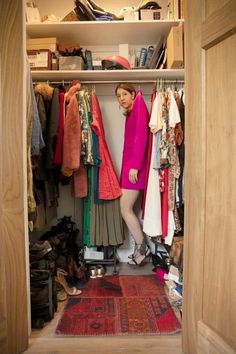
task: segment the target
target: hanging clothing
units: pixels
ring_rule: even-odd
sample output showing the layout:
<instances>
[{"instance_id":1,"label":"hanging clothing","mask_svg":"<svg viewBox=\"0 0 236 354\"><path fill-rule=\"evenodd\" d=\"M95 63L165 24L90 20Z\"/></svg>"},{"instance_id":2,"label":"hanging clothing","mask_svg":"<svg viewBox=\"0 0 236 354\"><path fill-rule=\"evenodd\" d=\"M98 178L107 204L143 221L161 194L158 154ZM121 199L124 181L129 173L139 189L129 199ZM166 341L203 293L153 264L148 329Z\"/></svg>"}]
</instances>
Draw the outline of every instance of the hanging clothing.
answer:
<instances>
[{"instance_id":1,"label":"hanging clothing","mask_svg":"<svg viewBox=\"0 0 236 354\"><path fill-rule=\"evenodd\" d=\"M120 209L119 198L114 200L102 200L98 203L95 203L94 194L91 195L90 214L90 244L98 246L107 246L109 245L114 246L121 245L124 241L124 236L123 221ZM94 168L92 168L91 185L91 189L94 190Z\"/></svg>"},{"instance_id":2,"label":"hanging clothing","mask_svg":"<svg viewBox=\"0 0 236 354\"><path fill-rule=\"evenodd\" d=\"M166 168L162 168L164 187L162 190L161 199L161 207L162 225L162 236L165 237L167 236L168 232L168 174L169 170L166 166Z\"/></svg>"},{"instance_id":3,"label":"hanging clothing","mask_svg":"<svg viewBox=\"0 0 236 354\"><path fill-rule=\"evenodd\" d=\"M120 181L121 187L125 189L138 190L143 190L145 185L145 180L147 165L148 134L149 113L145 102L140 91L139 90L133 104L132 111L127 115L126 120L125 127L124 142L122 164L121 177ZM129 173L130 169L138 169L138 181L134 184L129 181Z\"/></svg>"},{"instance_id":4,"label":"hanging clothing","mask_svg":"<svg viewBox=\"0 0 236 354\"><path fill-rule=\"evenodd\" d=\"M32 79L31 77L30 82L30 90L32 106L32 128L31 147L31 155L40 155L40 152L45 146L44 140L42 134L42 130L40 122L36 99L35 97Z\"/></svg>"},{"instance_id":5,"label":"hanging clothing","mask_svg":"<svg viewBox=\"0 0 236 354\"><path fill-rule=\"evenodd\" d=\"M83 90L79 90L81 91L78 91L77 96L79 106L79 112L81 120L81 154L84 165L89 165L87 164L93 165L94 163L93 155L92 150L93 149L92 144L92 131L91 127L92 119L90 109L90 104L89 100L88 93Z\"/></svg>"},{"instance_id":6,"label":"hanging clothing","mask_svg":"<svg viewBox=\"0 0 236 354\"><path fill-rule=\"evenodd\" d=\"M175 225L173 211L169 210L168 215L168 233L166 237L165 238L165 244L166 244L170 246L172 245L173 238L174 236L174 232L176 228Z\"/></svg>"},{"instance_id":7,"label":"hanging clothing","mask_svg":"<svg viewBox=\"0 0 236 354\"><path fill-rule=\"evenodd\" d=\"M84 245L90 246L94 246L93 245L91 242L90 232L91 224L91 214L92 194L92 166L88 165L87 168L88 189L88 192L86 198L84 198L83 209L83 239Z\"/></svg>"},{"instance_id":8,"label":"hanging clothing","mask_svg":"<svg viewBox=\"0 0 236 354\"><path fill-rule=\"evenodd\" d=\"M73 196L76 198L83 198L87 196L88 192L88 184L87 171L84 165L82 159L80 163L80 168L76 171L74 171L72 177L71 181L72 195Z\"/></svg>"},{"instance_id":9,"label":"hanging clothing","mask_svg":"<svg viewBox=\"0 0 236 354\"><path fill-rule=\"evenodd\" d=\"M110 200L115 199L121 196L121 191L119 183L113 164L106 141L104 128L102 121L102 116L98 100L94 91L92 94L92 128L94 132L98 137L99 151L99 155L101 160L101 164L99 168L98 185L99 195L99 199L104 200Z\"/></svg>"},{"instance_id":10,"label":"hanging clothing","mask_svg":"<svg viewBox=\"0 0 236 354\"><path fill-rule=\"evenodd\" d=\"M71 175L74 170L78 170L80 166L81 144L81 125L77 98L75 93L70 98L67 110L64 129L63 150L63 175L65 171Z\"/></svg>"},{"instance_id":11,"label":"hanging clothing","mask_svg":"<svg viewBox=\"0 0 236 354\"><path fill-rule=\"evenodd\" d=\"M185 117L185 107L183 99L184 92L180 92L180 100L179 109L181 122L181 126L183 133L183 139L180 145L179 146L179 157L180 169L180 173L178 181L178 188L179 208L179 216L182 228L183 230L184 226L184 206L183 185L184 168L185 160L185 144L184 137Z\"/></svg>"},{"instance_id":12,"label":"hanging clothing","mask_svg":"<svg viewBox=\"0 0 236 354\"><path fill-rule=\"evenodd\" d=\"M167 110L169 118L168 134L169 150L168 154L169 160L169 172L168 189L169 187L168 196L168 204L169 210L174 210L175 206L175 201L176 181L179 177L180 174L179 159L178 153L176 145L175 134L175 130L176 124L180 123L180 116L179 111L173 92L170 90L168 90L167 106Z\"/></svg>"},{"instance_id":13,"label":"hanging clothing","mask_svg":"<svg viewBox=\"0 0 236 354\"><path fill-rule=\"evenodd\" d=\"M60 112L59 119L59 126L58 130L56 146L55 153L54 163L57 165L62 165L63 157L63 144L64 132L65 112L65 96L64 92L60 92L59 95Z\"/></svg>"},{"instance_id":14,"label":"hanging clothing","mask_svg":"<svg viewBox=\"0 0 236 354\"><path fill-rule=\"evenodd\" d=\"M26 88L26 122L27 150L27 194L28 210L28 214L29 220L28 225L31 231L33 230L33 220L35 216L36 208L36 203L33 192L33 176L32 172L31 153L32 132L33 120L33 113L32 96L31 85L32 81L30 69L28 62L27 63Z\"/></svg>"},{"instance_id":15,"label":"hanging clothing","mask_svg":"<svg viewBox=\"0 0 236 354\"><path fill-rule=\"evenodd\" d=\"M148 143L147 162L147 166L145 178L144 189L142 201L142 219L144 218L145 210L146 196L147 192L148 176L149 171L150 167L151 158L152 144L153 135L150 130L149 133ZM149 123L149 127L150 125L150 124L152 116L152 111L156 96L156 91L153 91L151 99L151 117Z\"/></svg>"},{"instance_id":16,"label":"hanging clothing","mask_svg":"<svg viewBox=\"0 0 236 354\"><path fill-rule=\"evenodd\" d=\"M59 92L58 88L54 88L51 103L50 115L48 116L47 127L47 138L46 143L47 147L46 154L46 168L51 169L55 169L54 159L55 155L55 151L57 136L59 124L60 113Z\"/></svg>"},{"instance_id":17,"label":"hanging clothing","mask_svg":"<svg viewBox=\"0 0 236 354\"><path fill-rule=\"evenodd\" d=\"M153 133L152 141L152 145L150 166L148 174L148 179L146 196L145 209L143 224L143 230L149 237L154 237L162 235L162 229L161 206L161 200L159 178L159 169L154 167L156 160L156 156L157 152L155 148L157 140L155 138L155 134ZM162 116L160 106L160 102L162 108L162 102L161 97L159 92L155 98L154 103L152 107L151 116L149 124L154 132L157 134L159 129L162 127L161 120ZM156 149L160 149L160 145L159 147Z\"/></svg>"},{"instance_id":18,"label":"hanging clothing","mask_svg":"<svg viewBox=\"0 0 236 354\"><path fill-rule=\"evenodd\" d=\"M33 108L37 109L37 113L33 118L32 140L31 161L33 165L33 187L36 204L36 217L34 220L33 228L44 228L56 215L56 211L58 196L58 188L56 180L56 171L54 163L49 163L54 151L56 134L58 106L57 103L57 92L47 84L39 84L34 87L31 85L31 89L33 100ZM46 142L43 147L42 141ZM47 161L48 166L45 165Z\"/></svg>"}]
</instances>

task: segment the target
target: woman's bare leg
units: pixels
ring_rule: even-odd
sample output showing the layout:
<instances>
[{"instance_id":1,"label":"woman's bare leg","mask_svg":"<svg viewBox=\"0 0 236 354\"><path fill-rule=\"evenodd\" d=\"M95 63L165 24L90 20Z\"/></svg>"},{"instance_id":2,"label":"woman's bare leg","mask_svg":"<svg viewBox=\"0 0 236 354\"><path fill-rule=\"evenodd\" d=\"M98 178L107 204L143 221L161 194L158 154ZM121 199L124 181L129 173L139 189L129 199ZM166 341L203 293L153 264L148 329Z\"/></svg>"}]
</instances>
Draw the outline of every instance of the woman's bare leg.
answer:
<instances>
[{"instance_id":1,"label":"woman's bare leg","mask_svg":"<svg viewBox=\"0 0 236 354\"><path fill-rule=\"evenodd\" d=\"M142 243L144 238L142 230L138 219L134 212L133 208L136 201L137 201L140 191L138 190L132 190L122 189L122 195L120 199L120 203L121 213L124 220L126 224L136 243L136 244L140 244Z\"/></svg>"},{"instance_id":2,"label":"woman's bare leg","mask_svg":"<svg viewBox=\"0 0 236 354\"><path fill-rule=\"evenodd\" d=\"M138 218L135 214L133 209L134 205L137 200L140 193L140 191L138 190L132 190L122 189L122 195L120 198L120 203L121 213L124 220L137 246L137 248L135 252L134 253L134 257L137 263L139 264L145 258L146 250L146 243L144 239L144 235L141 228Z\"/></svg>"}]
</instances>

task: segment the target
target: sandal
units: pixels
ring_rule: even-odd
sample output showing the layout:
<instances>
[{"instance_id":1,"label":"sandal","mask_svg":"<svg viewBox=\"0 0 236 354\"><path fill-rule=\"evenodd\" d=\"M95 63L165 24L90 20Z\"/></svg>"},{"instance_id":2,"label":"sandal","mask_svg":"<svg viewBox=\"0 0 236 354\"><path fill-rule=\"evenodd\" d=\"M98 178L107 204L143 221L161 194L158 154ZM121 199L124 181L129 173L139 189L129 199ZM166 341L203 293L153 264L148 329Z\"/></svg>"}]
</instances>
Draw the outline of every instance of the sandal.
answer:
<instances>
[{"instance_id":1,"label":"sandal","mask_svg":"<svg viewBox=\"0 0 236 354\"><path fill-rule=\"evenodd\" d=\"M67 283L65 277L69 274L66 271L60 268L57 268L57 277L56 275L55 279L64 289L67 294L71 296L76 296L81 294L82 292L82 291L74 287L70 288Z\"/></svg>"},{"instance_id":2,"label":"sandal","mask_svg":"<svg viewBox=\"0 0 236 354\"><path fill-rule=\"evenodd\" d=\"M143 247L143 243L138 249L139 253L135 258L135 256L127 263L130 265L138 266L142 266L146 264L147 263L146 258L151 255L151 251L148 245L145 245L145 249L144 250L140 247ZM138 259L141 258L141 260L139 263Z\"/></svg>"},{"instance_id":3,"label":"sandal","mask_svg":"<svg viewBox=\"0 0 236 354\"><path fill-rule=\"evenodd\" d=\"M136 242L135 245L134 249L133 254L128 255L129 260L130 259L133 259L135 256L136 252L138 248Z\"/></svg>"},{"instance_id":4,"label":"sandal","mask_svg":"<svg viewBox=\"0 0 236 354\"><path fill-rule=\"evenodd\" d=\"M67 294L64 289L60 289L62 290L58 290L57 293L57 301L60 302L65 301L67 298Z\"/></svg>"}]
</instances>

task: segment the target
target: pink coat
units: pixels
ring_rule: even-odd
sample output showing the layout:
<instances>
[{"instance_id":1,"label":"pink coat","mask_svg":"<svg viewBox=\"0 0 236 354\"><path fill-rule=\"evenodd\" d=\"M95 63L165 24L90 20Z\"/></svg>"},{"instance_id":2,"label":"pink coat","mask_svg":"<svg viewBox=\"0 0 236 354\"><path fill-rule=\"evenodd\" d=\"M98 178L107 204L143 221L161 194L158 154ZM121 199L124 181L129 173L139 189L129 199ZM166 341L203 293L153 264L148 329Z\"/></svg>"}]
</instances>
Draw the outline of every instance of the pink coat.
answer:
<instances>
[{"instance_id":1,"label":"pink coat","mask_svg":"<svg viewBox=\"0 0 236 354\"><path fill-rule=\"evenodd\" d=\"M149 113L141 92L139 91L134 101L133 107L131 111L126 118L123 153L122 167L120 183L122 188L126 189L139 190L143 190L145 183L145 178L147 166L147 157L148 135L149 127L148 129L149 117ZM129 181L129 169L138 169L138 181L134 184Z\"/></svg>"}]
</instances>

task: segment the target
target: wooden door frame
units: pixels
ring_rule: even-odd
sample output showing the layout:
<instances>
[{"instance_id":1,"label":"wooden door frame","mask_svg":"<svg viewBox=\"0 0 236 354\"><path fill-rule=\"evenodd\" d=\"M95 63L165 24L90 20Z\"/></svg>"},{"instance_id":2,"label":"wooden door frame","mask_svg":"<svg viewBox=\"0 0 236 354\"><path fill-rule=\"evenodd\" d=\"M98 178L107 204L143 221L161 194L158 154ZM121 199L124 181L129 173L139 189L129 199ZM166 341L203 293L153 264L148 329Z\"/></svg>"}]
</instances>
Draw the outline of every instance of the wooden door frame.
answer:
<instances>
[{"instance_id":1,"label":"wooden door frame","mask_svg":"<svg viewBox=\"0 0 236 354\"><path fill-rule=\"evenodd\" d=\"M186 100L185 139L186 146L185 175L185 225L184 248L184 286L183 309L183 347L184 353L210 353L214 346L215 353L230 353L234 352L220 335L206 325L203 320L203 303L204 287L203 283L204 265L204 258L207 235L205 234L206 212L206 112L205 61L206 50L235 33L236 29L236 14L235 1L231 0L206 18L205 10L206 0L186 0L185 5L185 93Z\"/></svg>"},{"instance_id":2,"label":"wooden door frame","mask_svg":"<svg viewBox=\"0 0 236 354\"><path fill-rule=\"evenodd\" d=\"M0 261L0 269L1 273L0 282L0 352L8 354L20 353L28 347L29 326L29 278L27 273L28 263L27 195L26 174L26 106L25 87L26 83L25 62L26 57L25 50L25 20L24 1L18 0L0 1L0 11L1 15L0 30L0 135L1 142L0 149L0 177L1 181L0 188L0 203L1 207L0 218Z\"/></svg>"},{"instance_id":3,"label":"wooden door frame","mask_svg":"<svg viewBox=\"0 0 236 354\"><path fill-rule=\"evenodd\" d=\"M26 149L25 120L26 114L25 101L25 35L24 2L20 0L1 1L0 10L3 20L0 24L1 43L0 64L0 117L1 159L0 168L1 182L0 191L1 205L0 220L1 224L0 251L1 290L0 295L0 346L4 353L8 354L21 352L27 348L30 323L28 300L29 294L27 268L28 256L26 247L28 238L27 232L26 167ZM186 152L185 205L185 240L184 273L183 338L184 352L193 354L197 352L197 335L202 317L202 301L203 285L200 275L203 271L204 244L205 240L204 230L205 218L205 148L204 143L200 146L198 156L194 156L195 146L200 141L205 142L205 113L201 107L201 96L204 91L204 85L202 78L204 71L204 50L198 48L206 48L212 42L227 35L231 31L228 27L215 38L213 34L207 38L210 26L209 22L203 25L194 18L204 18L204 0L191 2L185 1L185 12L186 16L185 27L186 112ZM191 75L192 71L199 72L199 79L192 82ZM194 119L197 123L194 128L198 127L198 131L193 134L191 123ZM193 227L195 227L198 238L191 238ZM202 35L207 27L205 39L202 43ZM197 95L197 100L192 101L192 95ZM197 66L202 60L202 68ZM197 298L197 302L192 301Z\"/></svg>"}]
</instances>

